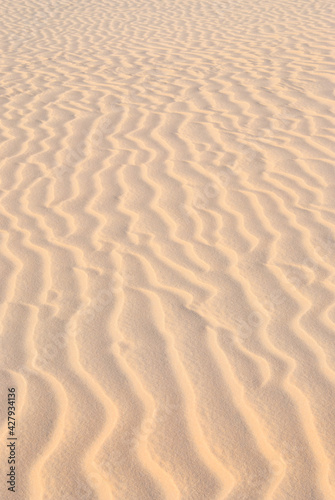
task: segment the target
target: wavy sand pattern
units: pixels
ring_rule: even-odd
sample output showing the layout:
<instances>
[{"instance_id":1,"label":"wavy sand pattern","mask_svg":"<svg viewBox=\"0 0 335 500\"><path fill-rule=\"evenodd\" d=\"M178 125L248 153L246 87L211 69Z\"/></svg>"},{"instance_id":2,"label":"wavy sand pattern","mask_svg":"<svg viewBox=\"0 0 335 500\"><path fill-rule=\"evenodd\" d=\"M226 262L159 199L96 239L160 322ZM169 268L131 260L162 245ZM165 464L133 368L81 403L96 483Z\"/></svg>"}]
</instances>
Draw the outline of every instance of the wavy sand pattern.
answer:
<instances>
[{"instance_id":1,"label":"wavy sand pattern","mask_svg":"<svg viewBox=\"0 0 335 500\"><path fill-rule=\"evenodd\" d=\"M3 24L0 41L1 189L0 193L1 297L1 454L5 448L7 430L6 387L17 387L17 490L15 496L7 490L5 479L8 467L5 456L1 462L1 498L21 500L289 500L335 500L335 416L334 147L334 6L330 1L206 0L58 0L4 0L1 5Z\"/></svg>"}]
</instances>

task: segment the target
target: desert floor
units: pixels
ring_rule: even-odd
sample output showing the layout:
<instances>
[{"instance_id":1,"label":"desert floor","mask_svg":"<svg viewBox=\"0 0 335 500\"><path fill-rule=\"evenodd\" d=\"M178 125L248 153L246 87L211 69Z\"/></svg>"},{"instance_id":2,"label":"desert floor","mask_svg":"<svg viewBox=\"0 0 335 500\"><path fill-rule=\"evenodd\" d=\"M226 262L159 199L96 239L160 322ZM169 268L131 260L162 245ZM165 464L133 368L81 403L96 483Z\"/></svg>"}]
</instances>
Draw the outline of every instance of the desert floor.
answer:
<instances>
[{"instance_id":1,"label":"desert floor","mask_svg":"<svg viewBox=\"0 0 335 500\"><path fill-rule=\"evenodd\" d=\"M1 252L0 498L6 500L328 500L335 499L335 297L334 44L334 3L320 0L71 0L3 0L1 4L0 63L0 240ZM7 388L15 388L15 494L7 489L8 460Z\"/></svg>"}]
</instances>

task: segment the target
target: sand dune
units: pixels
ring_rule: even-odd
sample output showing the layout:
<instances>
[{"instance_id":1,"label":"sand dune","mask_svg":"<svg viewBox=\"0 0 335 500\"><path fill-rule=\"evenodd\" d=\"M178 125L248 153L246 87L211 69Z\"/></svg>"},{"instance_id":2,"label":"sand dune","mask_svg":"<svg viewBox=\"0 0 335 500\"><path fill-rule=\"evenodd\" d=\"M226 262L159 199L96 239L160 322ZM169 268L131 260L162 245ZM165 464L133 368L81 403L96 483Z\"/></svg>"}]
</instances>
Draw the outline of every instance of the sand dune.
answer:
<instances>
[{"instance_id":1,"label":"sand dune","mask_svg":"<svg viewBox=\"0 0 335 500\"><path fill-rule=\"evenodd\" d=\"M1 177L0 205L1 287L1 498L21 500L318 500L335 498L335 411L334 158L334 10L332 2L283 1L99 0L20 0L1 4L3 27L0 36L0 141ZM7 387L16 387L16 493L7 490Z\"/></svg>"}]
</instances>

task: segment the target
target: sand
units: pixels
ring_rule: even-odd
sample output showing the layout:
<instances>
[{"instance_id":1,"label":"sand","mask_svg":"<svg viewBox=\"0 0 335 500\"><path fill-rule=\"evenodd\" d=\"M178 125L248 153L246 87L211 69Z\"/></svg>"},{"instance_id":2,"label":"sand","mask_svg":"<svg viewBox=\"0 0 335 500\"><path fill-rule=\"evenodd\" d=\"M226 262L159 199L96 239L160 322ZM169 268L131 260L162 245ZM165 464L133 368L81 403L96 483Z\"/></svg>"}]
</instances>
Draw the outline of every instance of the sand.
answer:
<instances>
[{"instance_id":1,"label":"sand","mask_svg":"<svg viewBox=\"0 0 335 500\"><path fill-rule=\"evenodd\" d=\"M208 0L58 0L1 2L0 127L1 184L0 188L1 302L1 443L0 498L19 500L329 500L335 498L335 370L334 97L334 7L330 1ZM7 489L8 459L7 388L15 388L15 493Z\"/></svg>"}]
</instances>

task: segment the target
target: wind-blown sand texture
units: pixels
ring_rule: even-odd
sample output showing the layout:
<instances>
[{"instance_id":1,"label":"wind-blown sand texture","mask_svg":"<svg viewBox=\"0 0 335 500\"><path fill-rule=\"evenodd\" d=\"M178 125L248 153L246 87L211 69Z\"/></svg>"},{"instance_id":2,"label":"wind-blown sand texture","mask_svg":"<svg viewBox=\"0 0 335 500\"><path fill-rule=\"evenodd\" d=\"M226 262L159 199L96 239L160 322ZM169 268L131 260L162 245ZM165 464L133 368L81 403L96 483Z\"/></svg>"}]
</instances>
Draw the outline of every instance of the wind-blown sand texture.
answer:
<instances>
[{"instance_id":1,"label":"wind-blown sand texture","mask_svg":"<svg viewBox=\"0 0 335 500\"><path fill-rule=\"evenodd\" d=\"M334 61L332 49L334 3L325 1L211 0L58 0L2 0L0 99L1 127L1 353L1 498L20 500L269 500L329 500L335 498L334 192ZM7 387L17 390L17 435L16 494L7 491Z\"/></svg>"}]
</instances>

